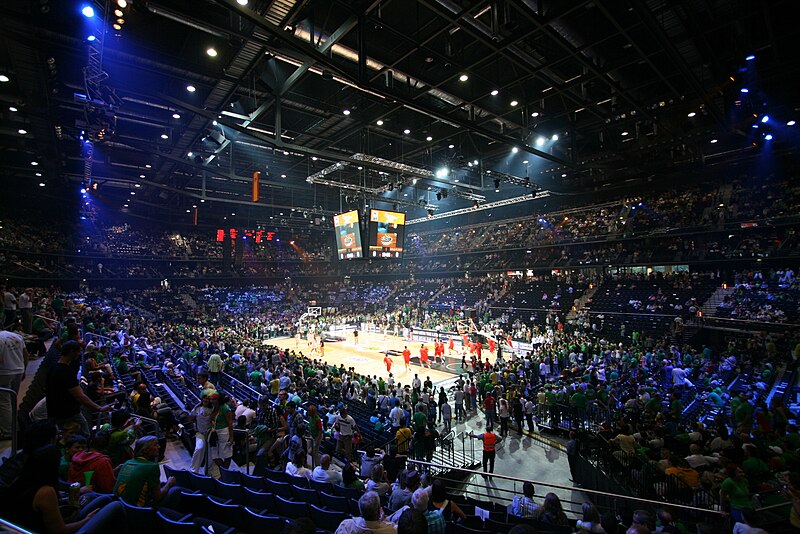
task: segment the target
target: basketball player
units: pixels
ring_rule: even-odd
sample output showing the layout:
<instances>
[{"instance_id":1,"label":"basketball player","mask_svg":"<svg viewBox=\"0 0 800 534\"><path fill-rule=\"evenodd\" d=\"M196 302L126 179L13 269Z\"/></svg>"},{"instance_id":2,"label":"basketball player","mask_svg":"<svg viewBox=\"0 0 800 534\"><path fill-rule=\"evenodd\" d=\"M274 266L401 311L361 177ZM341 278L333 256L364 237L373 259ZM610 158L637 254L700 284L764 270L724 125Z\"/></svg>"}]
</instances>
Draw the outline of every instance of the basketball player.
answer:
<instances>
[{"instance_id":1,"label":"basketball player","mask_svg":"<svg viewBox=\"0 0 800 534\"><path fill-rule=\"evenodd\" d=\"M389 354L388 349L385 353L384 363L385 363L387 370L387 374L391 374L392 363L393 363L392 359Z\"/></svg>"},{"instance_id":2,"label":"basketball player","mask_svg":"<svg viewBox=\"0 0 800 534\"><path fill-rule=\"evenodd\" d=\"M358 346L358 342L359 332L357 326L354 330L353 334L354 338L354 345Z\"/></svg>"},{"instance_id":3,"label":"basketball player","mask_svg":"<svg viewBox=\"0 0 800 534\"><path fill-rule=\"evenodd\" d=\"M422 366L430 369L429 361L428 357L429 353L429 349L422 343L420 349L420 362Z\"/></svg>"},{"instance_id":4,"label":"basketball player","mask_svg":"<svg viewBox=\"0 0 800 534\"><path fill-rule=\"evenodd\" d=\"M410 357L411 353L407 346L404 346L404 349L402 353L404 361L406 371L410 370Z\"/></svg>"}]
</instances>

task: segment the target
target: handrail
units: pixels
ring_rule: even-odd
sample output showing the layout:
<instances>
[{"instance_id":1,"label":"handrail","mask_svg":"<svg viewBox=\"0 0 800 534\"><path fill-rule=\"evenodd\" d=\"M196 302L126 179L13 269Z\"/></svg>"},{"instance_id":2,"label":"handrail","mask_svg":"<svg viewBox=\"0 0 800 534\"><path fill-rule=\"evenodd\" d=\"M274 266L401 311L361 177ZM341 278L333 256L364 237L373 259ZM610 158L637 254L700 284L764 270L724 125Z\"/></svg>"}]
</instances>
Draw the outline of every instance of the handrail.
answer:
<instances>
[{"instance_id":1,"label":"handrail","mask_svg":"<svg viewBox=\"0 0 800 534\"><path fill-rule=\"evenodd\" d=\"M34 534L33 532L26 529L8 521L0 517L0 530L5 533L6 532L14 534Z\"/></svg>"},{"instance_id":2,"label":"handrail","mask_svg":"<svg viewBox=\"0 0 800 534\"><path fill-rule=\"evenodd\" d=\"M12 389L0 387L0 394L9 394L11 403L11 443L12 441L11 450L11 458L17 454L17 402L18 393Z\"/></svg>"},{"instance_id":3,"label":"handrail","mask_svg":"<svg viewBox=\"0 0 800 534\"><path fill-rule=\"evenodd\" d=\"M576 491L575 487L559 485L547 482L525 479L503 475L449 466L417 460L408 459L407 463L419 464L419 465L450 470L454 470L476 475L484 476L517 482L530 482L536 485L571 491ZM678 504L635 497L611 493L606 491L601 491L593 490L581 487L577 489L584 493L599 495L607 498L610 497L647 504L660 507L668 506L701 513L710 513L723 516L725 512L718 510L710 510L687 505Z\"/></svg>"}]
</instances>

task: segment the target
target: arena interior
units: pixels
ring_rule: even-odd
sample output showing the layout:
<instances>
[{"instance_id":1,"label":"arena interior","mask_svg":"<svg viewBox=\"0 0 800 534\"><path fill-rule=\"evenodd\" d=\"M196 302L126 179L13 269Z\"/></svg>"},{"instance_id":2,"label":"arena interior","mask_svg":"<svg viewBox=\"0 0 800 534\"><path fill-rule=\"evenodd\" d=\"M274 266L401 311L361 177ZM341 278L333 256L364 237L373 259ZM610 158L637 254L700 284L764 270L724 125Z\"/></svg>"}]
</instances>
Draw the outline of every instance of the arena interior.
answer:
<instances>
[{"instance_id":1,"label":"arena interior","mask_svg":"<svg viewBox=\"0 0 800 534\"><path fill-rule=\"evenodd\" d=\"M0 5L0 327L0 532L308 533L775 534L800 532L800 329L800 210L798 25L792 2L617 0L10 0Z\"/></svg>"}]
</instances>

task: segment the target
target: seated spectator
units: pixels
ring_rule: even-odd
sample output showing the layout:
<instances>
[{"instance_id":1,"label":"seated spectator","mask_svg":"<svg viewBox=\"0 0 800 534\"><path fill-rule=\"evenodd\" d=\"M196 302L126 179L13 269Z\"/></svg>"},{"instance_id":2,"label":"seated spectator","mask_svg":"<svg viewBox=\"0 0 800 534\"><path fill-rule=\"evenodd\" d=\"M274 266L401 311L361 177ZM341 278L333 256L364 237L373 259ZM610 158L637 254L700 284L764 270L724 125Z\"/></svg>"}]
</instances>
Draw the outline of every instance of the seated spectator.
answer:
<instances>
[{"instance_id":1,"label":"seated spectator","mask_svg":"<svg viewBox=\"0 0 800 534\"><path fill-rule=\"evenodd\" d=\"M160 469L157 461L159 456L160 448L158 440L155 436L145 436L135 441L134 458L125 462L120 469L114 489L114 494L122 500L132 505L141 507L154 505L158 503L167 506L179 497L179 493L168 491L174 486L176 481L174 477L170 477L162 488L160 481Z\"/></svg>"},{"instance_id":2,"label":"seated spectator","mask_svg":"<svg viewBox=\"0 0 800 534\"><path fill-rule=\"evenodd\" d=\"M442 514L439 510L429 510L430 492L426 489L419 488L413 492L411 500L411 507L420 512L423 512L427 523L429 534L444 534L446 530L446 521Z\"/></svg>"},{"instance_id":3,"label":"seated spectator","mask_svg":"<svg viewBox=\"0 0 800 534\"><path fill-rule=\"evenodd\" d=\"M538 504L534 502L533 498L535 494L535 486L530 482L525 482L523 485L523 496L515 496L509 508L509 513L518 517L528 518L533 517L534 512L539 508Z\"/></svg>"},{"instance_id":4,"label":"seated spectator","mask_svg":"<svg viewBox=\"0 0 800 534\"><path fill-rule=\"evenodd\" d=\"M112 493L116 482L112 464L110 458L102 452L107 448L109 440L109 432L101 429L90 441L89 449L73 454L67 477L69 483L77 482L81 484L83 493L94 491L108 494Z\"/></svg>"},{"instance_id":5,"label":"seated spectator","mask_svg":"<svg viewBox=\"0 0 800 534\"><path fill-rule=\"evenodd\" d=\"M360 476L365 479L371 478L372 467L379 464L382 462L385 455L384 451L380 449L376 449L370 445L361 455L361 459Z\"/></svg>"},{"instance_id":6,"label":"seated spectator","mask_svg":"<svg viewBox=\"0 0 800 534\"><path fill-rule=\"evenodd\" d=\"M375 492L380 496L389 495L390 487L386 479L386 475L382 465L378 464L372 470L372 475L366 484L366 490Z\"/></svg>"},{"instance_id":7,"label":"seated spectator","mask_svg":"<svg viewBox=\"0 0 800 534\"><path fill-rule=\"evenodd\" d=\"M388 506L389 510L394 512L410 504L413 492L419 487L420 481L419 472L413 471L404 471L399 474L398 479L398 483L390 495Z\"/></svg>"},{"instance_id":8,"label":"seated spectator","mask_svg":"<svg viewBox=\"0 0 800 534\"><path fill-rule=\"evenodd\" d=\"M336 534L364 534L368 533L379 534L394 534L398 532L396 527L391 523L384 519L379 495L373 491L368 491L359 498L359 509L361 516L350 519L345 519L336 530Z\"/></svg>"},{"instance_id":9,"label":"seated spectator","mask_svg":"<svg viewBox=\"0 0 800 534\"><path fill-rule=\"evenodd\" d=\"M586 502L582 504L582 518L577 524L578 532L583 533L605 534L606 533L605 529L601 526L601 520L599 512L592 503Z\"/></svg>"},{"instance_id":10,"label":"seated spectator","mask_svg":"<svg viewBox=\"0 0 800 534\"><path fill-rule=\"evenodd\" d=\"M342 484L342 473L337 469L331 465L331 459L330 455L324 454L320 459L320 465L314 468L311 479L318 482L337 484Z\"/></svg>"},{"instance_id":11,"label":"seated spectator","mask_svg":"<svg viewBox=\"0 0 800 534\"><path fill-rule=\"evenodd\" d=\"M363 491L365 487L363 481L359 479L356 473L355 468L350 462L344 465L342 472L342 479L341 484L343 487Z\"/></svg>"},{"instance_id":12,"label":"seated spectator","mask_svg":"<svg viewBox=\"0 0 800 534\"><path fill-rule=\"evenodd\" d=\"M306 462L303 455L297 455L287 463L285 471L288 475L301 477L305 477L307 479L311 479L312 475L312 471L306 467Z\"/></svg>"},{"instance_id":13,"label":"seated spectator","mask_svg":"<svg viewBox=\"0 0 800 534\"><path fill-rule=\"evenodd\" d=\"M466 515L455 502L450 499L446 491L446 485L444 481L440 479L436 479L431 486L430 504L433 509L441 514L446 521L454 520L454 517L460 520L466 519Z\"/></svg>"},{"instance_id":14,"label":"seated spectator","mask_svg":"<svg viewBox=\"0 0 800 534\"><path fill-rule=\"evenodd\" d=\"M557 495L551 492L546 495L543 505L538 508L534 511L532 516L533 518L548 524L556 526L566 526L569 522L567 517L563 510L560 500Z\"/></svg>"}]
</instances>

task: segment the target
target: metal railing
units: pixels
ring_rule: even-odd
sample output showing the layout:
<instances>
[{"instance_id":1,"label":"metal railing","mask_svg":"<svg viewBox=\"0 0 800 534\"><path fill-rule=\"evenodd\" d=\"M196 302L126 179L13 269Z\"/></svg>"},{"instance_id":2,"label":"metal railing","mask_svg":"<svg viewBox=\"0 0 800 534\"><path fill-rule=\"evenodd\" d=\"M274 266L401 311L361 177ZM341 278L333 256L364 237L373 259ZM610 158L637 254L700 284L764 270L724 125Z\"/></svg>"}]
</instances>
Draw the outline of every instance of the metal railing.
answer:
<instances>
[{"instance_id":1,"label":"metal railing","mask_svg":"<svg viewBox=\"0 0 800 534\"><path fill-rule=\"evenodd\" d=\"M725 515L723 511L707 509L685 504L668 502L592 489L561 485L549 482L520 478L463 468L459 468L418 460L409 459L406 463L419 466L421 471L440 470L447 470L467 475L477 475L481 477L480 481L503 480L518 484L520 489L525 482L531 482L537 487L543 487L570 492L579 491L588 496L589 500L595 499L601 501L616 501L627 504L608 508L625 509L646 507L655 509L668 508L693 517L708 517L721 518ZM467 485L488 490L494 495L499 491L514 494L515 490L499 488L489 482L482 483L468 482ZM503 500L509 503L513 500L513 494L510 499L493 495L492 500ZM481 495L485 497L487 493L467 490L465 494ZM577 512L582 503L567 501L563 501L578 505ZM464 482L454 480L455 483L462 484Z\"/></svg>"},{"instance_id":2,"label":"metal railing","mask_svg":"<svg viewBox=\"0 0 800 534\"><path fill-rule=\"evenodd\" d=\"M32 534L34 533L21 527L2 518L0 518L0 532L12 534Z\"/></svg>"}]
</instances>

